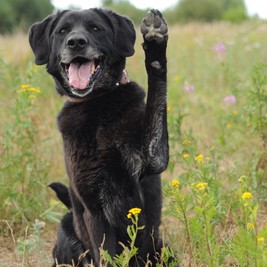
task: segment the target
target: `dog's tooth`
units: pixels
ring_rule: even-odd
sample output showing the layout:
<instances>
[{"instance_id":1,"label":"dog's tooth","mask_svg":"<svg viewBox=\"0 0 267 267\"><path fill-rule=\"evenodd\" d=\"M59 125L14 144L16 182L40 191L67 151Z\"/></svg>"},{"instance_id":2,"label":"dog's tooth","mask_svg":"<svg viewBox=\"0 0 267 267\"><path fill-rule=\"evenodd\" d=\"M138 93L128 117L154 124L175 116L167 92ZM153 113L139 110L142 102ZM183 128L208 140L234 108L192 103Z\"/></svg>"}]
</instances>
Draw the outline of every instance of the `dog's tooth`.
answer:
<instances>
[{"instance_id":1,"label":"dog's tooth","mask_svg":"<svg viewBox=\"0 0 267 267\"><path fill-rule=\"evenodd\" d=\"M93 64L91 68L91 76L95 71L95 65Z\"/></svg>"}]
</instances>

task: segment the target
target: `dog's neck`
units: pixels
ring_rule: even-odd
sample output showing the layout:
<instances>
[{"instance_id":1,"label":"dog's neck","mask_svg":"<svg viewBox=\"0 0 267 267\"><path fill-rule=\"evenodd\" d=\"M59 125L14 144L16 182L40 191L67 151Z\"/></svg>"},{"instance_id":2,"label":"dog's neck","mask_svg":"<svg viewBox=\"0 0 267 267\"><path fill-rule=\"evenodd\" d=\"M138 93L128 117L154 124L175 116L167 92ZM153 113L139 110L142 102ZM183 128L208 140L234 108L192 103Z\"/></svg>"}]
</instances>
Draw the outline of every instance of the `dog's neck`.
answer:
<instances>
[{"instance_id":1,"label":"dog's neck","mask_svg":"<svg viewBox=\"0 0 267 267\"><path fill-rule=\"evenodd\" d=\"M124 85L130 82L128 74L125 68L122 72L122 74L121 78L118 82L117 81L115 85L117 86L122 85ZM82 98L68 97L68 99L70 102L79 103L84 102L90 99L91 98Z\"/></svg>"}]
</instances>

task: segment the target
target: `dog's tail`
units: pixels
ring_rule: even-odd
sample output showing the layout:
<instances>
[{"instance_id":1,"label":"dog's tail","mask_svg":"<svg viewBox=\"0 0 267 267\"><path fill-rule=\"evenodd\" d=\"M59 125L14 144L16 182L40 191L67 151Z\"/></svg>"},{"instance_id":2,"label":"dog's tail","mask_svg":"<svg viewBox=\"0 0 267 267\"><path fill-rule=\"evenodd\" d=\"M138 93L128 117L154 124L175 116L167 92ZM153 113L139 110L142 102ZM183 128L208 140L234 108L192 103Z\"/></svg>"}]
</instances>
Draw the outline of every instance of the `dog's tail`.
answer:
<instances>
[{"instance_id":1,"label":"dog's tail","mask_svg":"<svg viewBox=\"0 0 267 267\"><path fill-rule=\"evenodd\" d=\"M57 182L55 182L48 185L50 188L54 190L59 200L69 209L72 207L70 199L69 191L67 187L61 183Z\"/></svg>"}]
</instances>

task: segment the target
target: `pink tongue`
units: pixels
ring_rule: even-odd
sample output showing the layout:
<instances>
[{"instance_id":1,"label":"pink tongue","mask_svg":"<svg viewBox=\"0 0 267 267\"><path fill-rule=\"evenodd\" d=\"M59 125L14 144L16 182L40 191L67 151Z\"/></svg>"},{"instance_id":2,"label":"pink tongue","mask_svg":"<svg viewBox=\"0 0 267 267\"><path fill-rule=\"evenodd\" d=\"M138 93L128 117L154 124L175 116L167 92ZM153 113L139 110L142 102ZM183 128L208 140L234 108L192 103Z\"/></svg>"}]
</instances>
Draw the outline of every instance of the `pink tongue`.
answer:
<instances>
[{"instance_id":1,"label":"pink tongue","mask_svg":"<svg viewBox=\"0 0 267 267\"><path fill-rule=\"evenodd\" d=\"M69 70L68 69L69 75L69 81L70 85L77 89L83 90L86 89L87 86L91 76L91 69L94 63L93 61L89 61L87 62L82 64L76 63L70 63Z\"/></svg>"}]
</instances>

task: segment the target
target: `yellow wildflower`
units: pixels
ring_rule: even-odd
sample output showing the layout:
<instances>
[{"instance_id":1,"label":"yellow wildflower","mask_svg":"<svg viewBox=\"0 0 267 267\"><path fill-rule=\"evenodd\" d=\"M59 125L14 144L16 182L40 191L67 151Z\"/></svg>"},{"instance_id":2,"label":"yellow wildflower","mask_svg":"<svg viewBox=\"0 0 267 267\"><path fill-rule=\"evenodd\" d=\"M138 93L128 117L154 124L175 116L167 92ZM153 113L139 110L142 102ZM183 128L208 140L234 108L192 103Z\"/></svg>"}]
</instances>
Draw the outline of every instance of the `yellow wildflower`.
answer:
<instances>
[{"instance_id":1,"label":"yellow wildflower","mask_svg":"<svg viewBox=\"0 0 267 267\"><path fill-rule=\"evenodd\" d=\"M265 238L263 237L258 237L257 240L257 242L262 243L266 242L265 241Z\"/></svg>"},{"instance_id":2,"label":"yellow wildflower","mask_svg":"<svg viewBox=\"0 0 267 267\"><path fill-rule=\"evenodd\" d=\"M23 84L22 86L21 84L21 89L26 89L30 87L28 84Z\"/></svg>"},{"instance_id":3,"label":"yellow wildflower","mask_svg":"<svg viewBox=\"0 0 267 267\"><path fill-rule=\"evenodd\" d=\"M177 82L179 82L180 78L178 75L175 75L174 80Z\"/></svg>"},{"instance_id":4,"label":"yellow wildflower","mask_svg":"<svg viewBox=\"0 0 267 267\"><path fill-rule=\"evenodd\" d=\"M203 164L203 154L199 154L196 158L195 156L195 161L196 161L201 164L202 162Z\"/></svg>"},{"instance_id":5,"label":"yellow wildflower","mask_svg":"<svg viewBox=\"0 0 267 267\"><path fill-rule=\"evenodd\" d=\"M187 153L185 153L181 156L185 159L186 159L190 157L191 156Z\"/></svg>"},{"instance_id":6,"label":"yellow wildflower","mask_svg":"<svg viewBox=\"0 0 267 267\"><path fill-rule=\"evenodd\" d=\"M173 187L178 187L180 183L178 180L173 180L172 183L171 183Z\"/></svg>"},{"instance_id":7,"label":"yellow wildflower","mask_svg":"<svg viewBox=\"0 0 267 267\"><path fill-rule=\"evenodd\" d=\"M241 198L244 199L250 199L254 196L249 192L245 192L243 193Z\"/></svg>"},{"instance_id":8,"label":"yellow wildflower","mask_svg":"<svg viewBox=\"0 0 267 267\"><path fill-rule=\"evenodd\" d=\"M253 223L248 223L247 226L247 228L253 230L255 228Z\"/></svg>"},{"instance_id":9,"label":"yellow wildflower","mask_svg":"<svg viewBox=\"0 0 267 267\"><path fill-rule=\"evenodd\" d=\"M233 126L229 123L227 123L226 126L227 129L229 129Z\"/></svg>"},{"instance_id":10,"label":"yellow wildflower","mask_svg":"<svg viewBox=\"0 0 267 267\"><path fill-rule=\"evenodd\" d=\"M196 186L197 189L201 190L205 190L208 185L208 183L198 183Z\"/></svg>"},{"instance_id":11,"label":"yellow wildflower","mask_svg":"<svg viewBox=\"0 0 267 267\"><path fill-rule=\"evenodd\" d=\"M185 140L181 143L184 145L189 145L191 142L189 140Z\"/></svg>"},{"instance_id":12,"label":"yellow wildflower","mask_svg":"<svg viewBox=\"0 0 267 267\"><path fill-rule=\"evenodd\" d=\"M238 111L234 110L233 113L234 115L238 115Z\"/></svg>"},{"instance_id":13,"label":"yellow wildflower","mask_svg":"<svg viewBox=\"0 0 267 267\"><path fill-rule=\"evenodd\" d=\"M130 219L132 215L135 215L140 213L141 211L141 209L139 208L133 208L129 210L128 213L127 218L129 218Z\"/></svg>"},{"instance_id":14,"label":"yellow wildflower","mask_svg":"<svg viewBox=\"0 0 267 267\"><path fill-rule=\"evenodd\" d=\"M27 91L34 93L40 94L41 92L41 90L33 87L29 88L28 87Z\"/></svg>"},{"instance_id":15,"label":"yellow wildflower","mask_svg":"<svg viewBox=\"0 0 267 267\"><path fill-rule=\"evenodd\" d=\"M168 106L167 108L167 112L171 112L172 110L172 108Z\"/></svg>"}]
</instances>

